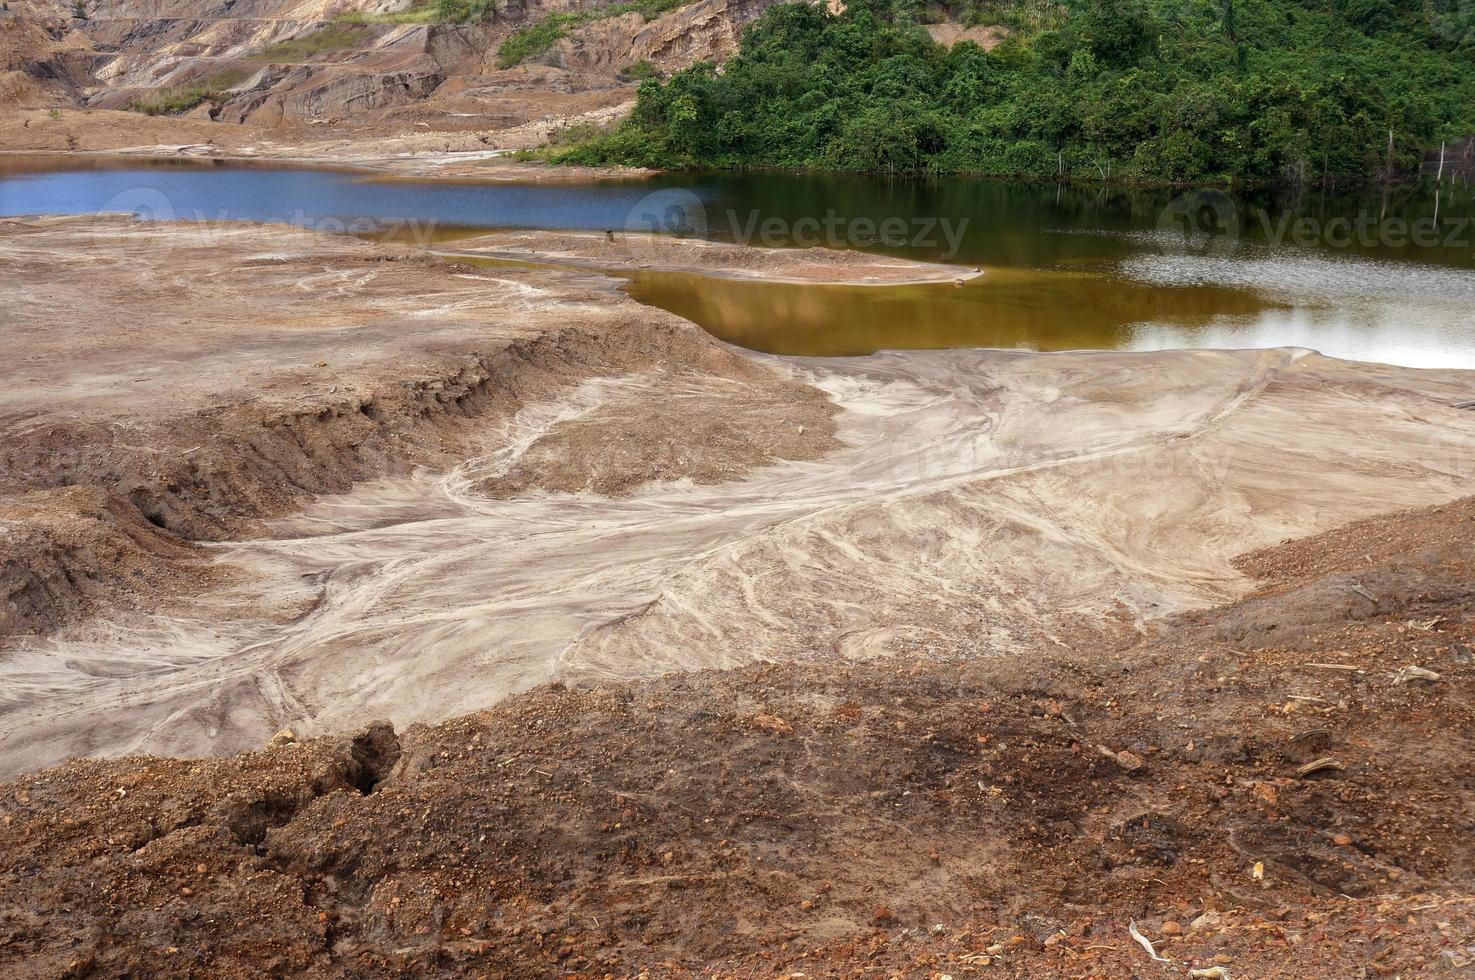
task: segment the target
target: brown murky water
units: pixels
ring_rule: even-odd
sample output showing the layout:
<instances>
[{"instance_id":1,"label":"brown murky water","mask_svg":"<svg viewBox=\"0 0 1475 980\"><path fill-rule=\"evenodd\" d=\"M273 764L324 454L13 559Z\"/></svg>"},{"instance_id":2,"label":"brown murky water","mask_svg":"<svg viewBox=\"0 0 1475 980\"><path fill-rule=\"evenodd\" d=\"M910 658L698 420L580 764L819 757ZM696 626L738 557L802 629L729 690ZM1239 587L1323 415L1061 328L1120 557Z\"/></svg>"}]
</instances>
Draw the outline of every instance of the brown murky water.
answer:
<instances>
[{"instance_id":1,"label":"brown murky water","mask_svg":"<svg viewBox=\"0 0 1475 980\"><path fill-rule=\"evenodd\" d=\"M1001 268L961 285L853 286L814 286L727 280L682 273L638 273L626 291L635 298L693 320L724 340L749 348L786 355L844 356L897 348L920 349L979 347L1050 350L1131 348L1136 323L1167 322L1187 330L1204 329L1222 317L1253 319L1288 306L1250 291L1210 286L1193 286L1171 290L1079 272Z\"/></svg>"}]
</instances>

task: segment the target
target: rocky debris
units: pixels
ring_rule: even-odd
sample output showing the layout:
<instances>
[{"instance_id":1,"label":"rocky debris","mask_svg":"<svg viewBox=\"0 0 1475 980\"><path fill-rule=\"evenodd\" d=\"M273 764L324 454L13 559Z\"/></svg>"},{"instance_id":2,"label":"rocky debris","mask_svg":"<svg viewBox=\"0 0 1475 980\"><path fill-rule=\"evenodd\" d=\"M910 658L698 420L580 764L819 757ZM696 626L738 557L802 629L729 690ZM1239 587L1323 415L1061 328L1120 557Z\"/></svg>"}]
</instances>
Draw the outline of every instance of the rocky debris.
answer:
<instances>
[{"instance_id":1,"label":"rocky debris","mask_svg":"<svg viewBox=\"0 0 1475 980\"><path fill-rule=\"evenodd\" d=\"M1440 673L1415 665L1409 665L1399 669L1393 678L1393 684L1404 684L1412 682L1425 682L1432 683L1440 680Z\"/></svg>"},{"instance_id":2,"label":"rocky debris","mask_svg":"<svg viewBox=\"0 0 1475 980\"><path fill-rule=\"evenodd\" d=\"M775 735L793 735L793 727L782 718L775 715L764 713L759 713L752 716L750 723L755 730Z\"/></svg>"},{"instance_id":3,"label":"rocky debris","mask_svg":"<svg viewBox=\"0 0 1475 980\"><path fill-rule=\"evenodd\" d=\"M1475 665L1454 662L1450 641L1475 629L1475 561L1466 529L1475 499L1381 521L1392 558L1356 564L1381 576L1380 595L1441 623L1430 632L1407 630L1401 614L1294 628L1279 646L1224 644L1221 620L1272 619L1312 592L1340 594L1344 569L1329 564L1233 605L1158 624L1150 637L1088 644L1025 662L985 657L742 667L576 691L550 685L476 715L398 733L381 724L350 738L306 738L223 760L79 760L0 786L0 969L52 973L242 976L250 974L512 976L852 975L1132 976L1148 963L1130 925L1179 970L1210 977L1390 975L1459 970L1475 960L1475 862L1470 859ZM1319 661L1359 667L1324 675L1318 701L1286 700L1286 682ZM1390 686L1378 676L1391 661L1439 664L1439 684ZM1289 771L1333 752L1347 766L1332 778L1296 779ZM1284 546L1286 556L1334 548L1336 533Z\"/></svg>"},{"instance_id":4,"label":"rocky debris","mask_svg":"<svg viewBox=\"0 0 1475 980\"><path fill-rule=\"evenodd\" d=\"M722 62L737 52L742 28L780 0L698 0L646 22L637 12L601 19L578 29L556 45L555 59L558 65L583 72L615 75L634 64L646 62L663 72L675 72L697 61Z\"/></svg>"}]
</instances>

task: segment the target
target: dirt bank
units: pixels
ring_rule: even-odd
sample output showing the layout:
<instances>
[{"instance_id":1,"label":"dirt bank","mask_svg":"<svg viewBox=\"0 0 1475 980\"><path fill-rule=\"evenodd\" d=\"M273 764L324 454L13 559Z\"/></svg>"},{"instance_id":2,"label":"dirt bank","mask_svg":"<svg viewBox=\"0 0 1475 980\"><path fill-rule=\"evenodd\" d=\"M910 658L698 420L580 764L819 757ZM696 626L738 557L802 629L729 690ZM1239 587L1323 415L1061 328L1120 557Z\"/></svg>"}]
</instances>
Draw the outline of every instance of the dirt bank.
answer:
<instances>
[{"instance_id":1,"label":"dirt bank","mask_svg":"<svg viewBox=\"0 0 1475 980\"><path fill-rule=\"evenodd\" d=\"M490 273L391 248L282 227L235 224L149 224L116 217L5 221L0 239L0 303L4 303L9 358L0 372L0 483L12 546L3 603L5 634L53 627L89 604L63 595L69 578L89 582L88 597L140 580L168 592L158 562L184 554L180 540L218 540L260 530L260 520L295 510L314 495L345 492L358 481L425 465L442 467L486 451L492 421L595 376L639 374L658 389L672 365L672 390L722 379L734 390L732 452L719 461L667 456L659 466L609 477L629 484L701 474L735 476L791 452L810 459L834 438L824 397L722 347L682 320L634 304L601 279L524 270ZM763 423L745 430L743 400L747 393ZM47 492L57 488L87 488L87 494ZM104 550L78 542L110 540Z\"/></svg>"},{"instance_id":2,"label":"dirt bank","mask_svg":"<svg viewBox=\"0 0 1475 980\"><path fill-rule=\"evenodd\" d=\"M963 282L982 274L978 268L913 261L857 251L825 248L765 248L705 240L612 229L606 232L510 231L458 240L445 246L448 254L529 261L615 272L642 269L698 273L728 278L797 283L841 283L851 285L898 285L935 282Z\"/></svg>"},{"instance_id":3,"label":"dirt bank","mask_svg":"<svg viewBox=\"0 0 1475 980\"><path fill-rule=\"evenodd\" d=\"M434 179L467 182L559 183L648 177L654 172L642 168L557 166L516 159L513 151L542 144L552 133L571 125L605 125L623 115L631 104L624 103L479 136L383 128L383 124L341 124L327 130L296 123L266 129L115 110L29 109L0 112L0 163L7 157L45 157L54 164L83 167L119 159L196 160L326 167L356 170L388 180Z\"/></svg>"},{"instance_id":4,"label":"dirt bank","mask_svg":"<svg viewBox=\"0 0 1475 980\"><path fill-rule=\"evenodd\" d=\"M0 959L13 975L149 975L623 976L1130 976L1216 968L1240 977L1462 975L1475 957L1475 855L1471 849L1475 599L1475 504L1466 500L1260 551L1245 563L1259 576L1256 592L1223 608L1160 622L1147 636L1122 638L1108 629L1035 659L998 657L982 646L965 658L751 667L579 690L546 687L450 724L274 745L228 760L80 760L0 787ZM1154 964L1128 931L1134 925L1170 963Z\"/></svg>"},{"instance_id":5,"label":"dirt bank","mask_svg":"<svg viewBox=\"0 0 1475 980\"><path fill-rule=\"evenodd\" d=\"M559 423L530 443L506 466L475 484L476 491L498 499L538 493L589 493L614 497L629 496L676 473L697 485L717 485L778 461L816 460L840 447L831 436L835 407L804 382L764 379L761 366L744 377L672 372L653 384L626 385L587 412ZM652 439L652 433L678 433L680 438Z\"/></svg>"}]
</instances>

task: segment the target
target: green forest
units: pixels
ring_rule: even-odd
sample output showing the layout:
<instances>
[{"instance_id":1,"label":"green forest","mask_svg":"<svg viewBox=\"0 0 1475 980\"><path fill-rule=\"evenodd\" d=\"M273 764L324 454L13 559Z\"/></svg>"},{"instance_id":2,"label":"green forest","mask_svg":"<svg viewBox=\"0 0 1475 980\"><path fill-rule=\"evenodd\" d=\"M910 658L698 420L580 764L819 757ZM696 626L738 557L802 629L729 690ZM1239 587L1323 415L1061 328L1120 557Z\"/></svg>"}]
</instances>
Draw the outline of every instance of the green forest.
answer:
<instances>
[{"instance_id":1,"label":"green forest","mask_svg":"<svg viewBox=\"0 0 1475 980\"><path fill-rule=\"evenodd\" d=\"M775 6L745 30L739 55L720 68L704 63L640 86L637 107L622 127L554 152L560 162L656 166L805 168L894 174L965 174L1154 182L1300 183L1395 176L1412 172L1427 149L1475 134L1475 27L1468 0L1073 0L1062 3L979 3L942 8L905 0L853 0L839 16L807 3ZM970 25L998 25L1007 37L989 52L969 41L947 48L932 41L925 24L945 17Z\"/></svg>"}]
</instances>

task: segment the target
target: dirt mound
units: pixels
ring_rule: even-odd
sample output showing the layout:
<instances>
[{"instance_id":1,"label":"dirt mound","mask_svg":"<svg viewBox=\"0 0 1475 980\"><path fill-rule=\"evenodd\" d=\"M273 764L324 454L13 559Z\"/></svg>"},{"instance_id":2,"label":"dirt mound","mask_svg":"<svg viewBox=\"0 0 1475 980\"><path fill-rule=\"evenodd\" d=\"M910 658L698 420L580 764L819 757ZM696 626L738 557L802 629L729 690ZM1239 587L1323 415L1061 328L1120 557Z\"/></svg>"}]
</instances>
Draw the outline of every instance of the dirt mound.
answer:
<instances>
[{"instance_id":1,"label":"dirt mound","mask_svg":"<svg viewBox=\"0 0 1475 980\"><path fill-rule=\"evenodd\" d=\"M75 95L88 78L89 46L67 40L63 19L30 5L13 3L0 10L0 110L61 104L70 95Z\"/></svg>"},{"instance_id":2,"label":"dirt mound","mask_svg":"<svg viewBox=\"0 0 1475 980\"><path fill-rule=\"evenodd\" d=\"M149 605L159 594L177 594L217 584L229 573L220 566L214 565L190 545L146 520L127 500L94 487L71 487L0 498L0 637L27 631L45 632L101 608Z\"/></svg>"},{"instance_id":3,"label":"dirt mound","mask_svg":"<svg viewBox=\"0 0 1475 980\"><path fill-rule=\"evenodd\" d=\"M10 71L0 71L0 108L32 104L41 94L40 88L31 77L22 72Z\"/></svg>"},{"instance_id":4,"label":"dirt mound","mask_svg":"<svg viewBox=\"0 0 1475 980\"><path fill-rule=\"evenodd\" d=\"M813 460L839 446L834 436L836 407L817 388L744 365L736 355L732 371L711 375L687 371L629 379L612 396L576 418L558 423L528 446L505 471L477 482L478 491L492 497L514 497L533 491L626 496L651 483L685 479L702 486L738 479L754 469L784 460Z\"/></svg>"},{"instance_id":5,"label":"dirt mound","mask_svg":"<svg viewBox=\"0 0 1475 980\"><path fill-rule=\"evenodd\" d=\"M987 964L1013 975L1129 975L1149 962L1127 929L1132 922L1177 964L1250 976L1335 976L1457 970L1472 962L1471 735L1475 723L1470 500L1431 514L1393 523L1403 553L1426 556L1404 568L1402 604L1436 614L1428 628L1385 614L1305 632L1293 648L1225 643L1216 632L1244 603L1165 624L1144 642L1113 646L1107 639L1034 662L982 657L814 667L754 667L577 691L547 687L488 712L393 737L383 726L352 740L278 740L262 752L203 762L137 759L74 762L0 787L0 958L13 972L232 976L276 971L325 975L599 975L886 971L969 975ZM1346 566L1322 568L1296 586L1336 593ZM1262 562L1335 543L1324 538L1261 554ZM1268 592L1251 600L1268 617L1291 592Z\"/></svg>"}]
</instances>

